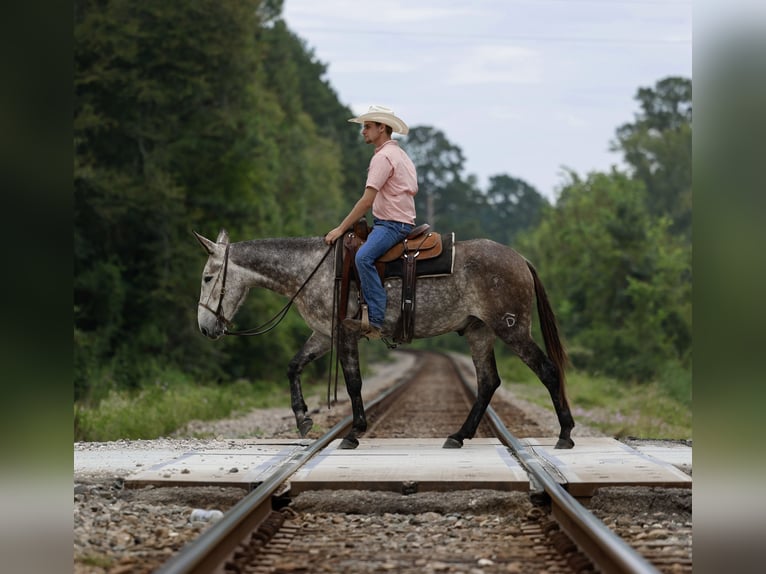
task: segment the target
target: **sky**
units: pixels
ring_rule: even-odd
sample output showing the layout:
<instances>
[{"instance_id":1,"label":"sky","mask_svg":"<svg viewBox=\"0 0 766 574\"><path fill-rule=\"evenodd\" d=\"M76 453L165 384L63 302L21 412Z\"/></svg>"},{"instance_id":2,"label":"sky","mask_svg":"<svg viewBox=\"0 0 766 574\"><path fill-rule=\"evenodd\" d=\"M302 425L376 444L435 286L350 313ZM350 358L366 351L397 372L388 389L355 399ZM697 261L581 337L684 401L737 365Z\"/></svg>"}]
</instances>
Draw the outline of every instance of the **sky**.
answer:
<instances>
[{"instance_id":1,"label":"sky","mask_svg":"<svg viewBox=\"0 0 766 574\"><path fill-rule=\"evenodd\" d=\"M430 126L442 131L450 142L461 149L466 160L464 176L475 175L482 190L487 188L490 176L504 174L524 180L553 202L567 178L565 170L572 170L582 177L593 171L605 172L622 163L620 154L608 151L619 126L633 121L640 109L634 95L641 86L653 88L658 81L670 76L692 77L692 2L686 0L284 0L283 16L288 26L328 69L325 77L337 93L340 102L360 115L373 103L388 106L410 126Z\"/></svg>"}]
</instances>

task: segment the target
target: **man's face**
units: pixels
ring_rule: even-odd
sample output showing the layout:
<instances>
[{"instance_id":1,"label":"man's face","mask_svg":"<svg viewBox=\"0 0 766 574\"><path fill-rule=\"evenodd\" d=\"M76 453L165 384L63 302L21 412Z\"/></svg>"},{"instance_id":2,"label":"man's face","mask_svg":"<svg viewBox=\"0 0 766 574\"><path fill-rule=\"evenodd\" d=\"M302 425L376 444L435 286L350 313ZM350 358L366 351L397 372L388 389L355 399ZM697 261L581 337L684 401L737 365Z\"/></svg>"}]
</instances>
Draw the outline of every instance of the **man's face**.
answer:
<instances>
[{"instance_id":1,"label":"man's face","mask_svg":"<svg viewBox=\"0 0 766 574\"><path fill-rule=\"evenodd\" d=\"M382 124L378 124L374 122L364 122L362 130L362 134L366 143L374 143L380 138L382 134L385 134L385 126Z\"/></svg>"}]
</instances>

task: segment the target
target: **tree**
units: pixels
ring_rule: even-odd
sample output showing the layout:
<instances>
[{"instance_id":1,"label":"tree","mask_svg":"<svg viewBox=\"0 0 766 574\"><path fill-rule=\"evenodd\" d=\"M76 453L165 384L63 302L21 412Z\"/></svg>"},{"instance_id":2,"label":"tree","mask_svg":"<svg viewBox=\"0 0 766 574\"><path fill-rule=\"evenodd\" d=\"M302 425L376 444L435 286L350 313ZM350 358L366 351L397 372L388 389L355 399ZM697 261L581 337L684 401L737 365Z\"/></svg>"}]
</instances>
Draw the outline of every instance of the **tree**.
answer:
<instances>
[{"instance_id":1,"label":"tree","mask_svg":"<svg viewBox=\"0 0 766 574\"><path fill-rule=\"evenodd\" d=\"M96 388L135 388L152 381L164 368L175 368L200 378L265 375L281 372L306 333L295 317L286 318L287 330L265 351L231 342L213 346L197 333L195 303L203 257L190 232L194 229L213 236L221 226L240 239L287 234L321 233L335 223L341 210L345 143L357 134L336 138L333 132L322 132L304 105L310 92L331 99L321 69L277 20L282 0L203 0L191 4L177 0L134 2L116 0L106 3L79 1L75 4L74 95L74 219L75 397L99 396ZM278 297L252 296L238 318L249 323L272 315L283 303ZM344 107L336 101L330 107L346 127ZM291 62L282 78L276 72Z\"/></svg>"},{"instance_id":2,"label":"tree","mask_svg":"<svg viewBox=\"0 0 766 574\"><path fill-rule=\"evenodd\" d=\"M517 235L524 231L532 229L538 225L544 210L550 206L549 202L532 186L523 180L504 174L490 177L488 189L486 193L486 205L482 214L482 227L488 237L503 244L512 245Z\"/></svg>"},{"instance_id":3,"label":"tree","mask_svg":"<svg viewBox=\"0 0 766 574\"><path fill-rule=\"evenodd\" d=\"M636 97L641 109L633 123L624 124L617 131L617 139L612 144L612 151L622 151L626 162L631 168L634 176L643 182L647 192L647 206L651 215L657 217L665 215L671 218L673 231L691 240L692 181L691 160L692 85L691 80L678 77L669 77L657 82L654 88L639 88Z\"/></svg>"},{"instance_id":4,"label":"tree","mask_svg":"<svg viewBox=\"0 0 766 574\"><path fill-rule=\"evenodd\" d=\"M429 126L418 126L411 128L403 146L415 165L417 171L419 192L416 196L416 208L433 227L437 225L439 213L444 208L439 203L443 197L444 191L451 185L461 180L461 173L464 168L464 157L461 149L449 141L443 132Z\"/></svg>"},{"instance_id":5,"label":"tree","mask_svg":"<svg viewBox=\"0 0 766 574\"><path fill-rule=\"evenodd\" d=\"M688 368L691 355L691 263L687 246L670 232L670 218L652 218L646 206L646 193L642 183L617 172L609 174L592 173L585 181L571 173L571 181L563 188L555 209L549 211L538 228L523 239L522 248L545 278L565 334L570 340L575 366L625 379L646 380L655 376L670 362Z\"/></svg>"},{"instance_id":6,"label":"tree","mask_svg":"<svg viewBox=\"0 0 766 574\"><path fill-rule=\"evenodd\" d=\"M261 30L260 35L267 46L269 56L264 62L267 85L278 94L281 107L287 115L285 121L300 125L300 129L295 130L291 133L286 129L282 139L291 140L280 146L298 164L308 159L330 161L338 167L339 180L332 182L287 182L287 185L315 186L319 194L339 190L343 205L331 202L331 198L308 198L310 212L316 215L318 210L334 222L318 221L316 234L333 226L338 211L346 210L357 200L363 189L369 157L369 152L360 136L359 131L347 121L353 115L349 108L339 102L336 92L324 78L328 66L316 60L313 53L300 38L290 31L281 19L272 26ZM324 141L323 145L312 149L311 142L302 131L307 122L292 120L302 115L315 126L310 134ZM299 164L286 172L311 174L312 170L301 169ZM333 154L333 158L321 153L322 149Z\"/></svg>"}]
</instances>

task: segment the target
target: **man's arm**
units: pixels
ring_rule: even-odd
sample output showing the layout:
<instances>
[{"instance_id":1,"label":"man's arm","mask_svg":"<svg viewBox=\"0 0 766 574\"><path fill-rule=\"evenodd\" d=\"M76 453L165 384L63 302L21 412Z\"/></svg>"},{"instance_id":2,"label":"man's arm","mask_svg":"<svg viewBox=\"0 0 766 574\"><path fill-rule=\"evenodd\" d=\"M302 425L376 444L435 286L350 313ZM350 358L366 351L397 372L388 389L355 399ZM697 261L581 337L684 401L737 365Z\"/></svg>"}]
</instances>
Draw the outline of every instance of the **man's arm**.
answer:
<instances>
[{"instance_id":1,"label":"man's arm","mask_svg":"<svg viewBox=\"0 0 766 574\"><path fill-rule=\"evenodd\" d=\"M325 241L328 245L333 243L344 234L346 230L352 227L354 223L367 213L371 208L374 201L377 190L371 187L367 187L364 192L363 196L359 199L355 205L339 226L330 231L325 237Z\"/></svg>"}]
</instances>

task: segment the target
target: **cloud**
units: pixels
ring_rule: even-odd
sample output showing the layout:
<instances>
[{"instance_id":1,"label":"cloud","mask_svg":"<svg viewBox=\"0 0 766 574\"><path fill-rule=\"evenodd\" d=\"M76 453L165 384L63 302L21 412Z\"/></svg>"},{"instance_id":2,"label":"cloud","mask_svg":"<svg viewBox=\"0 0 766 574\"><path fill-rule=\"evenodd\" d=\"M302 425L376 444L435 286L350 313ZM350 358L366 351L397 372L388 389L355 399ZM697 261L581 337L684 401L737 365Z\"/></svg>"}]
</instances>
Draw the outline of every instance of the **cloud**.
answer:
<instances>
[{"instance_id":1,"label":"cloud","mask_svg":"<svg viewBox=\"0 0 766 574\"><path fill-rule=\"evenodd\" d=\"M517 109L512 109L507 107L497 106L493 106L488 109L489 117L499 120L504 121L517 122L524 119L524 114Z\"/></svg>"},{"instance_id":2,"label":"cloud","mask_svg":"<svg viewBox=\"0 0 766 574\"><path fill-rule=\"evenodd\" d=\"M330 66L335 73L342 74L358 74L366 76L382 73L389 74L403 74L411 72L417 68L417 63L413 60L406 61L400 60L377 60L363 59L359 60L345 59L338 58L337 60L331 60Z\"/></svg>"},{"instance_id":3,"label":"cloud","mask_svg":"<svg viewBox=\"0 0 766 574\"><path fill-rule=\"evenodd\" d=\"M505 84L537 84L542 82L542 58L539 52L531 49L513 46L501 45L484 45L471 48L454 64L449 73L447 80L448 85L462 85L500 83Z\"/></svg>"},{"instance_id":4,"label":"cloud","mask_svg":"<svg viewBox=\"0 0 766 574\"><path fill-rule=\"evenodd\" d=\"M331 22L342 27L352 25L367 28L377 28L393 32L399 32L395 25L422 24L433 25L435 21L460 20L476 11L468 5L464 6L444 5L440 2L428 2L413 6L408 0L366 0L362 3L357 0L324 0L320 2L313 0L291 0L285 3L283 13L292 20L307 25L318 21L327 23Z\"/></svg>"},{"instance_id":5,"label":"cloud","mask_svg":"<svg viewBox=\"0 0 766 574\"><path fill-rule=\"evenodd\" d=\"M575 115L571 113L565 112L561 112L557 114L557 118L567 126L576 129L588 127L588 123L585 119L580 116Z\"/></svg>"}]
</instances>

